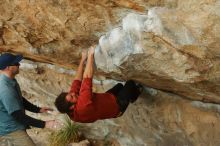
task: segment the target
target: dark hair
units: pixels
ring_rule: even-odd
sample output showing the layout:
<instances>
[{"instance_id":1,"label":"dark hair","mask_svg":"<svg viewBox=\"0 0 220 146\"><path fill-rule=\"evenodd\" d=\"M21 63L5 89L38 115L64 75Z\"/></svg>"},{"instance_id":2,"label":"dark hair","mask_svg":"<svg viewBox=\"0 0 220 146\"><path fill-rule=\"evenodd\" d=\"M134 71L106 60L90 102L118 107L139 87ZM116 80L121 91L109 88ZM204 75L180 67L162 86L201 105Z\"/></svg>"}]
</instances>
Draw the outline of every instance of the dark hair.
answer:
<instances>
[{"instance_id":1,"label":"dark hair","mask_svg":"<svg viewBox=\"0 0 220 146\"><path fill-rule=\"evenodd\" d=\"M64 92L62 92L61 94L60 92L60 96L59 94L55 101L55 105L59 112L64 113L69 113L70 109L70 108L73 104L73 103L66 101L66 97L68 93Z\"/></svg>"}]
</instances>

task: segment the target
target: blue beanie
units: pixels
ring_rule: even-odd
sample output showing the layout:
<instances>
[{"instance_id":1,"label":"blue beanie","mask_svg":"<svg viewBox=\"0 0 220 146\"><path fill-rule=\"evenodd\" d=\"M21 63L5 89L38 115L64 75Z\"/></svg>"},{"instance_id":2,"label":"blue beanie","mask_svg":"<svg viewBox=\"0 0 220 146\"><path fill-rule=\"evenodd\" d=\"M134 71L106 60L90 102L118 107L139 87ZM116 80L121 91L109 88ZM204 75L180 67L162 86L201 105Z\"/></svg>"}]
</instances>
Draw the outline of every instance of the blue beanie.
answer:
<instances>
[{"instance_id":1,"label":"blue beanie","mask_svg":"<svg viewBox=\"0 0 220 146\"><path fill-rule=\"evenodd\" d=\"M0 70L2 70L6 68L6 67L16 63L19 63L23 58L23 56L21 55L14 55L9 53L5 53L1 55L0 58Z\"/></svg>"}]
</instances>

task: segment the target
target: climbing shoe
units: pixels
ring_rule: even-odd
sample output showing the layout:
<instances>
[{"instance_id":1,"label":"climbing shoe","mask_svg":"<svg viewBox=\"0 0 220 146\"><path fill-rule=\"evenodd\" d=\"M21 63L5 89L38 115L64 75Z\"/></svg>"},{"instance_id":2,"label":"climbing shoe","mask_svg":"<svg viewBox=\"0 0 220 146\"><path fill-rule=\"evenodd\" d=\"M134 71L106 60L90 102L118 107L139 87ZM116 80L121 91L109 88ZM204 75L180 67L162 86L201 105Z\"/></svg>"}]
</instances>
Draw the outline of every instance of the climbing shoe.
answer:
<instances>
[{"instance_id":1,"label":"climbing shoe","mask_svg":"<svg viewBox=\"0 0 220 146\"><path fill-rule=\"evenodd\" d=\"M133 103L136 101L139 96L143 91L143 86L141 84L137 84L136 87L137 91L136 89L136 97L130 98L130 102Z\"/></svg>"}]
</instances>

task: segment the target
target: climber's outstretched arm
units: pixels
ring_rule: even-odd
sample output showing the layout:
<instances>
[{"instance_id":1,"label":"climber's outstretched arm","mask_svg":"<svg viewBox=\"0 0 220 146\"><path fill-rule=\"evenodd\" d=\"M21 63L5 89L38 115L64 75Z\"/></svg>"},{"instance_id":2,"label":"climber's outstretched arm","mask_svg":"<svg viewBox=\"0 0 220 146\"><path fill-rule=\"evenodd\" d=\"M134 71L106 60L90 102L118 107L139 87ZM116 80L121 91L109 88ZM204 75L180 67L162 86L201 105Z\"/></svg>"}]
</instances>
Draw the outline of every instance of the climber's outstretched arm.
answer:
<instances>
[{"instance_id":1,"label":"climber's outstretched arm","mask_svg":"<svg viewBox=\"0 0 220 146\"><path fill-rule=\"evenodd\" d=\"M85 69L83 76L83 78L92 78L93 77L94 67L94 58L95 46L91 46L89 49L88 54L87 61Z\"/></svg>"},{"instance_id":2,"label":"climber's outstretched arm","mask_svg":"<svg viewBox=\"0 0 220 146\"><path fill-rule=\"evenodd\" d=\"M87 52L85 51L83 51L81 55L81 58L80 63L78 67L77 72L75 76L75 80L80 80L81 81L83 76L84 66L84 64L87 58Z\"/></svg>"}]
</instances>

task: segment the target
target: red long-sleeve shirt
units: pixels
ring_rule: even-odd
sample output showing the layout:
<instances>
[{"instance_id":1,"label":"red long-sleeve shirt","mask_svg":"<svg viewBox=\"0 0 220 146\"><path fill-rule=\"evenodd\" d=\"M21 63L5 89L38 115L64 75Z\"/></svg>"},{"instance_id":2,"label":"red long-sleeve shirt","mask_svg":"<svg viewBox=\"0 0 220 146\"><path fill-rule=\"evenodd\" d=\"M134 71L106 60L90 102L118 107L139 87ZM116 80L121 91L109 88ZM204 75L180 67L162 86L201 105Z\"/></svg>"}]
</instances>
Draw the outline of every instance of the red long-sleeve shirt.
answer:
<instances>
[{"instance_id":1,"label":"red long-sleeve shirt","mask_svg":"<svg viewBox=\"0 0 220 146\"><path fill-rule=\"evenodd\" d=\"M109 93L93 93L92 90L92 79L90 78L84 78L82 82L78 80L74 80L71 87L70 92L74 92L78 97L77 101L74 107L72 112L69 114L71 119L74 121L79 122L86 123L90 123L95 121L101 119L115 118L120 112L119 107L117 103L116 98L115 96Z\"/></svg>"}]
</instances>

